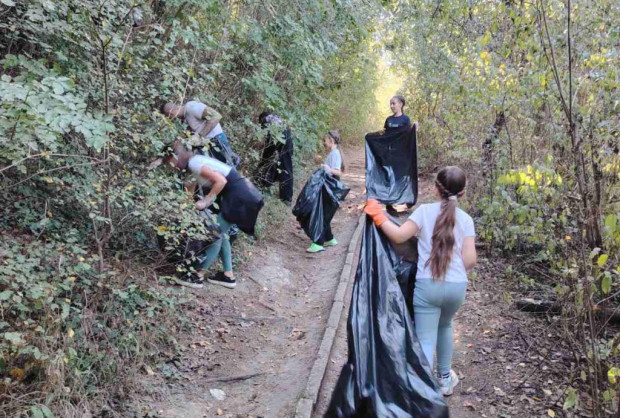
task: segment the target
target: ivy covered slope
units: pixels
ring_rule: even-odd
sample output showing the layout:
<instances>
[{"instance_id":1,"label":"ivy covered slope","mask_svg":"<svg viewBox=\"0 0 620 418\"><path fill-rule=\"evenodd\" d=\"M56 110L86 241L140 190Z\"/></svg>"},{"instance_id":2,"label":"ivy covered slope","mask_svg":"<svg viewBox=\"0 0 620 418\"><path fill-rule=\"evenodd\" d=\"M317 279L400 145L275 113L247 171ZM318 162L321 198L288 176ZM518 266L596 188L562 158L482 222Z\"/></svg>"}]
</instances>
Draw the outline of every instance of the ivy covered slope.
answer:
<instances>
[{"instance_id":1,"label":"ivy covered slope","mask_svg":"<svg viewBox=\"0 0 620 418\"><path fill-rule=\"evenodd\" d=\"M197 220L175 176L163 170L146 170L161 148L179 134L182 127L163 118L156 109L161 101L198 99L218 109L224 116L223 125L236 151L243 157L245 171L253 168L259 156L252 143L258 139L257 116L264 108L274 109L295 130L297 163L315 152L320 136L332 122L348 120L347 135L354 137L370 129L368 122L374 111L374 63L369 42L375 13L372 2L352 0L339 2L311 0L292 3L278 0L261 2L182 0L140 2L125 0L90 1L0 0L0 340L0 409L8 415L29 412L35 416L70 416L101 415L106 408L118 409L136 383L132 377L139 366L160 353L172 355L177 349L174 336L184 325L176 316L184 295L158 283L152 267L162 261L157 246L157 234L201 236L208 233ZM358 99L345 104L338 100L341 94Z\"/></svg>"},{"instance_id":2,"label":"ivy covered slope","mask_svg":"<svg viewBox=\"0 0 620 418\"><path fill-rule=\"evenodd\" d=\"M479 218L479 237L515 265L506 272L520 288L561 304L565 317L559 326L565 330L579 364L570 373L564 406L568 410L582 408L599 417L618 411L620 335L611 322L620 305L620 120L619 81L620 9L617 1L555 0L527 1L399 1L391 8L392 16L385 35L387 45L395 57L421 128L419 150L425 162L434 166L458 164L468 172L469 210Z\"/></svg>"}]
</instances>

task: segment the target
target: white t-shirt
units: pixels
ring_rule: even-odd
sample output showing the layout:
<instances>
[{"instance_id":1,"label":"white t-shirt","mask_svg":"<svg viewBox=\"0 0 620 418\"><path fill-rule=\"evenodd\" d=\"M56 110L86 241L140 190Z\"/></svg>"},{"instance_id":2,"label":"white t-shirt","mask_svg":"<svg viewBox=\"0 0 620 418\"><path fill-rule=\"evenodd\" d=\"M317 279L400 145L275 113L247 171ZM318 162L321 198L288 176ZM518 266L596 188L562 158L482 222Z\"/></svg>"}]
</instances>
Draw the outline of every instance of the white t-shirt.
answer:
<instances>
[{"instance_id":1,"label":"white t-shirt","mask_svg":"<svg viewBox=\"0 0 620 418\"><path fill-rule=\"evenodd\" d=\"M188 168L198 179L200 184L204 184L210 186L212 183L200 176L201 171L202 167L206 166L212 170L221 173L225 178L231 172L232 168L226 164L216 159L207 156L201 155L196 155L191 157L188 163Z\"/></svg>"},{"instance_id":2,"label":"white t-shirt","mask_svg":"<svg viewBox=\"0 0 620 418\"><path fill-rule=\"evenodd\" d=\"M337 170L341 170L342 164L342 157L340 152L339 149L335 148L328 155L325 161L325 164L329 166L332 169Z\"/></svg>"},{"instance_id":3,"label":"white t-shirt","mask_svg":"<svg viewBox=\"0 0 620 418\"><path fill-rule=\"evenodd\" d=\"M208 138L213 138L223 132L221 125L219 123L208 133L203 132L204 129L208 122L208 118L203 120L203 114L207 107L204 103L197 101L188 101L184 107L184 118L185 122L193 132L204 135ZM209 108L211 113L217 114L213 109Z\"/></svg>"},{"instance_id":4,"label":"white t-shirt","mask_svg":"<svg viewBox=\"0 0 620 418\"><path fill-rule=\"evenodd\" d=\"M418 256L417 273L416 277L422 279L429 279L433 278L431 272L430 265L426 266L426 262L430 258L432 247L432 237L437 217L439 216L441 203L436 201L436 203L424 204L417 208L408 219L412 221L419 227L418 238ZM456 219L454 229L455 243L453 248L453 252L444 280L447 282L467 282L467 272L464 265L461 254L463 242L466 237L475 237L475 232L473 220L468 214L459 208L456 208Z\"/></svg>"}]
</instances>

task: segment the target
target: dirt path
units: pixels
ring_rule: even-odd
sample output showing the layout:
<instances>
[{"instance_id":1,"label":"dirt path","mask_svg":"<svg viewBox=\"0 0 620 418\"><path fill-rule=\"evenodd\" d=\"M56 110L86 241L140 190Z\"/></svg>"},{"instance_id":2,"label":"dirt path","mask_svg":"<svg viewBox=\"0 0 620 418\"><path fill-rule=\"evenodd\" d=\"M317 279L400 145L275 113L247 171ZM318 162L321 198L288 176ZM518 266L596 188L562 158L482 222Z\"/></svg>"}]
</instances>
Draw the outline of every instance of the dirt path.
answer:
<instances>
[{"instance_id":1,"label":"dirt path","mask_svg":"<svg viewBox=\"0 0 620 418\"><path fill-rule=\"evenodd\" d=\"M342 179L353 189L332 223L340 245L314 256L304 252L309 243L292 216L284 220L277 238L266 240L253 248L253 253L238 274L238 287L233 291L210 285L196 292L198 301L188 316L197 331L179 343L185 351L183 359L167 363L162 372L172 377L165 382L158 380L149 383L152 395L141 403L151 416L189 418L222 416L227 417L291 417L306 383L321 340L349 242L353 234L360 211L357 206L364 200L364 151L360 150L346 152L349 171ZM515 284L506 272L502 261L489 259L485 251L480 251L476 276L471 278L465 305L455 317L455 346L454 367L462 381L448 401L452 418L497 417L563 416L562 402L571 361L567 348L555 341L557 324L544 322L514 310L511 300ZM346 325L352 285L348 286L344 313L339 325L314 416L323 417L336 381L347 356ZM419 203L431 201L434 194L430 181L421 179ZM222 390L226 398L218 401L211 389Z\"/></svg>"},{"instance_id":2,"label":"dirt path","mask_svg":"<svg viewBox=\"0 0 620 418\"><path fill-rule=\"evenodd\" d=\"M545 323L539 319L518 311L511 302L514 294L519 292L511 278L505 274L505 266L502 260L489 259L488 253L479 250L479 262L475 275L471 276L465 303L456 315L454 323L455 338L453 368L458 372L461 382L448 400L451 418L563 416L562 404L571 363L569 352L558 336L557 323ZM347 361L346 325L352 287L349 285L345 315L341 318L315 412L314 417L322 417L327 409L332 392L342 367ZM421 179L419 186L419 204L433 201L434 191L429 179Z\"/></svg>"},{"instance_id":3,"label":"dirt path","mask_svg":"<svg viewBox=\"0 0 620 418\"><path fill-rule=\"evenodd\" d=\"M144 402L152 412L161 417L195 418L216 416L233 417L290 417L294 412L296 403L304 388L321 340L349 242L357 225L364 188L364 149L346 152L348 167L343 180L352 190L335 217L332 226L339 245L317 254L306 254L309 241L292 215L283 220L277 237L254 247L250 260L237 272L238 286L233 291L209 284L203 289L195 291L198 298L195 308L189 315L196 328L196 334L180 343L186 350L182 360L169 364L170 372L179 379L175 382L156 385L152 397ZM217 400L211 392L212 388L225 392L225 400ZM217 382L218 378L233 380Z\"/></svg>"}]
</instances>

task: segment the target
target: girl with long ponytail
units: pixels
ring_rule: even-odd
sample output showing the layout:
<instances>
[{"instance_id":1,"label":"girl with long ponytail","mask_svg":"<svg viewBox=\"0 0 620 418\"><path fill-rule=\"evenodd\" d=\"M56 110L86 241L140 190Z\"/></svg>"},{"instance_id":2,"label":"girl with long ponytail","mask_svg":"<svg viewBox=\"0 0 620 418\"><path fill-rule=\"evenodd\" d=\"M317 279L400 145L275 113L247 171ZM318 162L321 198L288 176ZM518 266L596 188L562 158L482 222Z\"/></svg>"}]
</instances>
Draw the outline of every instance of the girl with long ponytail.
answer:
<instances>
[{"instance_id":1,"label":"girl with long ponytail","mask_svg":"<svg viewBox=\"0 0 620 418\"><path fill-rule=\"evenodd\" d=\"M414 297L414 319L416 327L416 333L429 364L433 365L435 348L437 352L437 367L440 389L445 396L451 395L458 381L458 376L451 368L453 349L453 338L452 319L464 301L468 281L467 274L476 264L475 233L473 221L469 215L458 207L458 199L464 195L466 183L465 173L457 166L450 166L442 169L437 175L435 183L438 202L420 205L403 225L399 226L388 219L380 203L375 200L369 200L366 204L364 210L392 242L401 243L415 236L418 238L418 259Z\"/></svg>"}]
</instances>

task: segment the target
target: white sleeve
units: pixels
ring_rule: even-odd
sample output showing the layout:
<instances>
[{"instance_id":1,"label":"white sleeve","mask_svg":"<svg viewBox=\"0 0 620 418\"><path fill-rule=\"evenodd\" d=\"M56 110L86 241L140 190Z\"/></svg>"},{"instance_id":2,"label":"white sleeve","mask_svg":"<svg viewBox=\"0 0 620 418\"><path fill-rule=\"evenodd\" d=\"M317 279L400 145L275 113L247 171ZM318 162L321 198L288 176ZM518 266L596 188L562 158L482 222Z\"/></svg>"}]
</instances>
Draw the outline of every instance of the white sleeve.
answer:
<instances>
[{"instance_id":1,"label":"white sleeve","mask_svg":"<svg viewBox=\"0 0 620 418\"><path fill-rule=\"evenodd\" d=\"M470 216L466 216L464 220L463 229L464 237L476 237L474 223L472 218Z\"/></svg>"},{"instance_id":2,"label":"white sleeve","mask_svg":"<svg viewBox=\"0 0 620 418\"><path fill-rule=\"evenodd\" d=\"M204 165L202 160L199 155L198 156L194 156L189 160L188 165L189 170L193 173L197 175L200 175L201 170L203 165Z\"/></svg>"},{"instance_id":3,"label":"white sleeve","mask_svg":"<svg viewBox=\"0 0 620 418\"><path fill-rule=\"evenodd\" d=\"M418 227L420 232L421 231L423 227L424 209L425 205L421 205L410 215L409 220L413 221Z\"/></svg>"}]
</instances>

